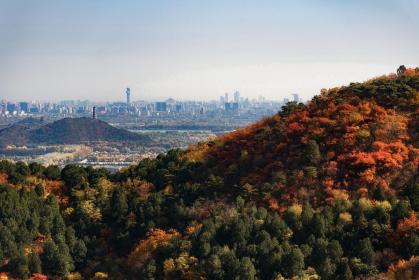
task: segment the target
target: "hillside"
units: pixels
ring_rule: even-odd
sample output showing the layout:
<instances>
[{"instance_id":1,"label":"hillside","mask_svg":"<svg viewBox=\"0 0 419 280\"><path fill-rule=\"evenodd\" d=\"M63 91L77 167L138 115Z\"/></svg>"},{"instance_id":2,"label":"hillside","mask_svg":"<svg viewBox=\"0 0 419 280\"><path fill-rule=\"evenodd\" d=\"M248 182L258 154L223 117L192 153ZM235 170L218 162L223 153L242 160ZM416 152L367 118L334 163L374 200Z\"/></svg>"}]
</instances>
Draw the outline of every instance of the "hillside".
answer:
<instances>
[{"instance_id":1,"label":"hillside","mask_svg":"<svg viewBox=\"0 0 419 280\"><path fill-rule=\"evenodd\" d=\"M355 197L370 196L379 188L389 192L398 192L415 179L419 160L419 114L419 72L411 70L403 75L393 75L380 77L363 83L353 83L345 87L323 90L307 104L290 104L284 107L282 111L251 126L223 136L213 141L191 148L188 154L188 158L203 164L199 174L218 174L225 184L225 191L231 193L232 186L251 188L257 197L264 196L276 205L276 201L283 203L301 202L309 199L313 202L318 201L322 203L337 196L348 196Z\"/></svg>"},{"instance_id":2,"label":"hillside","mask_svg":"<svg viewBox=\"0 0 419 280\"><path fill-rule=\"evenodd\" d=\"M22 145L60 144L78 144L88 142L100 141L115 142L140 142L147 143L151 140L146 136L136 134L123 129L116 128L98 119L86 118L66 118L54 122L42 125L32 121L23 121L12 125L0 131L0 145L4 146L9 144Z\"/></svg>"},{"instance_id":3,"label":"hillside","mask_svg":"<svg viewBox=\"0 0 419 280\"><path fill-rule=\"evenodd\" d=\"M0 161L0 277L41 279L260 279L264 280L301 279L398 279L419 279L419 199L418 156L419 70L399 68L399 73L324 91L306 104L288 104L282 111L251 126L184 150L173 150L113 174L104 169L68 165L62 169L58 167ZM75 128L61 132L52 124L46 130L54 128L56 136L66 135Z\"/></svg>"}]
</instances>

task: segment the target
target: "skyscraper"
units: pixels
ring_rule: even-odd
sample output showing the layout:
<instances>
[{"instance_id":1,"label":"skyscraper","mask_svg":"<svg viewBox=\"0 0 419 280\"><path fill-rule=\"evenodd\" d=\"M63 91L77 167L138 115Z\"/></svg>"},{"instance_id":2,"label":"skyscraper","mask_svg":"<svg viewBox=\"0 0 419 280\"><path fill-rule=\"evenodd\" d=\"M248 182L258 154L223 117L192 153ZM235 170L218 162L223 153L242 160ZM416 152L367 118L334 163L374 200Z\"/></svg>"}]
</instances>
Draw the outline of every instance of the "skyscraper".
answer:
<instances>
[{"instance_id":1,"label":"skyscraper","mask_svg":"<svg viewBox=\"0 0 419 280\"><path fill-rule=\"evenodd\" d=\"M129 108L131 104L131 94L129 86L127 89L126 87L126 98L127 108Z\"/></svg>"},{"instance_id":2,"label":"skyscraper","mask_svg":"<svg viewBox=\"0 0 419 280\"><path fill-rule=\"evenodd\" d=\"M293 101L298 103L300 100L299 95L297 94L292 94L293 96Z\"/></svg>"},{"instance_id":3,"label":"skyscraper","mask_svg":"<svg viewBox=\"0 0 419 280\"><path fill-rule=\"evenodd\" d=\"M239 91L235 91L234 94L234 101L235 103L239 103L240 101L240 92Z\"/></svg>"},{"instance_id":4,"label":"skyscraper","mask_svg":"<svg viewBox=\"0 0 419 280\"><path fill-rule=\"evenodd\" d=\"M225 94L224 102L229 102L229 95L230 94L226 93Z\"/></svg>"},{"instance_id":5,"label":"skyscraper","mask_svg":"<svg viewBox=\"0 0 419 280\"><path fill-rule=\"evenodd\" d=\"M22 111L26 113L30 112L29 111L29 103L27 102L19 102L19 107L21 112Z\"/></svg>"},{"instance_id":6,"label":"skyscraper","mask_svg":"<svg viewBox=\"0 0 419 280\"><path fill-rule=\"evenodd\" d=\"M166 112L167 108L167 106L166 102L156 102L156 111L159 112Z\"/></svg>"}]
</instances>

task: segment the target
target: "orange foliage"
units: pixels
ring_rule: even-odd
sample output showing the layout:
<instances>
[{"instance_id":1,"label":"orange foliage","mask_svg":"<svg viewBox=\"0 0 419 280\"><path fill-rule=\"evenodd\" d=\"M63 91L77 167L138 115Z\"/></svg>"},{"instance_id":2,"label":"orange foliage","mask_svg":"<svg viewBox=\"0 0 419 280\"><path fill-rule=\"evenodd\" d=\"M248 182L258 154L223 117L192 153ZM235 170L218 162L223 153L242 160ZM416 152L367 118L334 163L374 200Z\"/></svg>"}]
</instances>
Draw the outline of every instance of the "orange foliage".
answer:
<instances>
[{"instance_id":1,"label":"orange foliage","mask_svg":"<svg viewBox=\"0 0 419 280\"><path fill-rule=\"evenodd\" d=\"M33 276L28 279L30 280L46 280L48 279L47 275L42 274L38 273L36 273L32 275Z\"/></svg>"},{"instance_id":2,"label":"orange foliage","mask_svg":"<svg viewBox=\"0 0 419 280\"><path fill-rule=\"evenodd\" d=\"M404 83L404 80L393 82L400 77L393 75L388 75L346 87L322 90L320 95L304 106L292 105L282 112L262 120L246 128L229 133L205 144L200 144L189 152L191 158L196 159L198 153L202 163L214 174L221 176L226 185L241 185L245 181L256 188L263 187L261 182L269 181L271 176L281 171L286 174L286 183L281 183L281 202L285 200L302 200L308 197L313 200L322 195L333 198L331 194L333 190L346 190L349 196L367 196L372 192L363 191L380 185L391 191L394 180L407 165L413 171L419 164L419 150L414 147L414 117L410 109L401 112L401 108L392 106L391 102L381 100L381 95L377 94L382 88ZM314 139L319 146L320 158L315 162L307 162L307 144ZM316 170L316 175L305 179L301 170L307 167ZM396 103L404 99L390 92L388 98L394 99ZM415 104L415 96L408 95L406 104ZM266 200L272 209L280 207L271 201ZM323 185L321 194L313 187ZM419 75L412 70L408 70L406 75ZM244 151L246 151L246 157L242 157ZM382 85L376 81L384 81ZM383 90L383 95L388 94ZM389 81L389 85L384 84Z\"/></svg>"},{"instance_id":3,"label":"orange foliage","mask_svg":"<svg viewBox=\"0 0 419 280\"><path fill-rule=\"evenodd\" d=\"M394 264L390 265L389 269L388 269L387 273L385 273L384 279L404 280L407 279L419 279L419 258L418 256L414 256L409 260L399 260Z\"/></svg>"},{"instance_id":4,"label":"orange foliage","mask_svg":"<svg viewBox=\"0 0 419 280\"><path fill-rule=\"evenodd\" d=\"M0 173L0 184L6 184L7 182L7 178L8 178L7 174L3 173Z\"/></svg>"},{"instance_id":5,"label":"orange foliage","mask_svg":"<svg viewBox=\"0 0 419 280\"><path fill-rule=\"evenodd\" d=\"M270 198L268 202L269 209L274 210L279 210L279 208L280 208L277 200L272 198Z\"/></svg>"},{"instance_id":6,"label":"orange foliage","mask_svg":"<svg viewBox=\"0 0 419 280\"><path fill-rule=\"evenodd\" d=\"M416 216L416 215L413 211L412 213L409 217L404 219L400 222L399 223L397 227L397 234L399 235L400 239L406 238L414 232L418 232L419 234L419 221Z\"/></svg>"},{"instance_id":7,"label":"orange foliage","mask_svg":"<svg viewBox=\"0 0 419 280\"><path fill-rule=\"evenodd\" d=\"M154 229L147 234L147 238L139 242L135 247L128 257L128 262L129 266L135 269L139 269L145 265L152 255L155 250L160 247L164 247L168 245L174 238L180 238L180 234L175 230L171 230L165 231L161 229Z\"/></svg>"},{"instance_id":8,"label":"orange foliage","mask_svg":"<svg viewBox=\"0 0 419 280\"><path fill-rule=\"evenodd\" d=\"M293 123L289 123L288 126L291 134L292 133L297 132L301 132L305 130L305 127L301 124L298 122L291 122Z\"/></svg>"},{"instance_id":9,"label":"orange foliage","mask_svg":"<svg viewBox=\"0 0 419 280\"><path fill-rule=\"evenodd\" d=\"M191 224L186 228L185 233L189 235L190 235L197 231L201 229L202 225L202 224L194 222L194 223Z\"/></svg>"}]
</instances>

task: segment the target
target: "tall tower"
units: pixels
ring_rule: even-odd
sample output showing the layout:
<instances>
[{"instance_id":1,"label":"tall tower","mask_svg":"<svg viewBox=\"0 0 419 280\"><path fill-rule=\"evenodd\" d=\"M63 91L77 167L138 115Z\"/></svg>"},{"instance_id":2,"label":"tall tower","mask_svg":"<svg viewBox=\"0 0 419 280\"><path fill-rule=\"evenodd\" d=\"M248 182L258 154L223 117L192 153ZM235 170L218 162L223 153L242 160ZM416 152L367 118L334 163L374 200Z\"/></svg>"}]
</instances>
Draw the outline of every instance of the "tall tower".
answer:
<instances>
[{"instance_id":1,"label":"tall tower","mask_svg":"<svg viewBox=\"0 0 419 280\"><path fill-rule=\"evenodd\" d=\"M234 102L239 103L240 101L240 95L239 91L235 91L234 94Z\"/></svg>"},{"instance_id":2,"label":"tall tower","mask_svg":"<svg viewBox=\"0 0 419 280\"><path fill-rule=\"evenodd\" d=\"M96 119L96 106L93 106L93 117L92 115L93 119Z\"/></svg>"},{"instance_id":3,"label":"tall tower","mask_svg":"<svg viewBox=\"0 0 419 280\"><path fill-rule=\"evenodd\" d=\"M129 87L127 88L126 89L126 98L127 108L129 108L131 103L131 92Z\"/></svg>"}]
</instances>

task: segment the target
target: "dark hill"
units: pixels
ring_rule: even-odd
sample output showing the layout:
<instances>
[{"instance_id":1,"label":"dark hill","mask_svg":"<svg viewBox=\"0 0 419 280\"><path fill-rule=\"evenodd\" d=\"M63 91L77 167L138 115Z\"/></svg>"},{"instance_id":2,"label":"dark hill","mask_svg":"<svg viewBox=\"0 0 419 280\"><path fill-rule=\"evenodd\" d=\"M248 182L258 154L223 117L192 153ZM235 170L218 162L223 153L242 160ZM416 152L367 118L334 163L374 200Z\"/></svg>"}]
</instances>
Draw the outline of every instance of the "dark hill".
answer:
<instances>
[{"instance_id":1,"label":"dark hill","mask_svg":"<svg viewBox=\"0 0 419 280\"><path fill-rule=\"evenodd\" d=\"M0 130L0 147L12 144L20 146L25 144L26 146L29 135L30 130L38 128L47 123L43 118L31 118L33 117L24 119L12 124L7 127Z\"/></svg>"},{"instance_id":2,"label":"dark hill","mask_svg":"<svg viewBox=\"0 0 419 280\"><path fill-rule=\"evenodd\" d=\"M24 126L30 128L34 128L39 127L48 123L43 117L39 118L38 118L28 117L30 118L26 118L15 123L13 124L15 125L19 125Z\"/></svg>"},{"instance_id":3,"label":"dark hill","mask_svg":"<svg viewBox=\"0 0 419 280\"><path fill-rule=\"evenodd\" d=\"M100 120L88 118L66 118L41 126L35 124L31 121L22 123L15 124L0 131L0 145L4 146L10 144L21 145L56 144L76 144L99 141L114 142L135 142L147 144L150 140L149 137L130 132L126 130L113 127L107 123Z\"/></svg>"}]
</instances>

